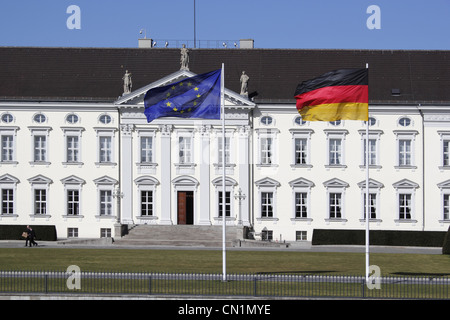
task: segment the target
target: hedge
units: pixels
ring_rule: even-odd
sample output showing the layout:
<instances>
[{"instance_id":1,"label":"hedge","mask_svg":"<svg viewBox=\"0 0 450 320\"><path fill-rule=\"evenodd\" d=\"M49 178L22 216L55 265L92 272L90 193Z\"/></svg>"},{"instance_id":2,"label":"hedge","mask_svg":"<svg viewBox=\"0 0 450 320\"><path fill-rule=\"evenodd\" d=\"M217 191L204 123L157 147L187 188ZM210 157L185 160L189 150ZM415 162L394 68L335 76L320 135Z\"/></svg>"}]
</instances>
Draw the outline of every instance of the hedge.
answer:
<instances>
[{"instance_id":1,"label":"hedge","mask_svg":"<svg viewBox=\"0 0 450 320\"><path fill-rule=\"evenodd\" d=\"M444 243L444 239L447 233L448 232L428 231L402 231L380 230L369 230L369 241L370 245L395 246L406 246L429 247L442 247ZM313 229L312 245L365 245L365 230L344 230L322 229Z\"/></svg>"},{"instance_id":2,"label":"hedge","mask_svg":"<svg viewBox=\"0 0 450 320\"><path fill-rule=\"evenodd\" d=\"M27 225L0 225L0 240L26 240L22 237L22 233L26 231ZM29 225L35 231L36 235L36 240L49 241L57 241L57 236L56 227L53 225Z\"/></svg>"},{"instance_id":3,"label":"hedge","mask_svg":"<svg viewBox=\"0 0 450 320\"><path fill-rule=\"evenodd\" d=\"M450 226L445 236L444 241L444 242L442 250L442 254L450 254Z\"/></svg>"}]
</instances>

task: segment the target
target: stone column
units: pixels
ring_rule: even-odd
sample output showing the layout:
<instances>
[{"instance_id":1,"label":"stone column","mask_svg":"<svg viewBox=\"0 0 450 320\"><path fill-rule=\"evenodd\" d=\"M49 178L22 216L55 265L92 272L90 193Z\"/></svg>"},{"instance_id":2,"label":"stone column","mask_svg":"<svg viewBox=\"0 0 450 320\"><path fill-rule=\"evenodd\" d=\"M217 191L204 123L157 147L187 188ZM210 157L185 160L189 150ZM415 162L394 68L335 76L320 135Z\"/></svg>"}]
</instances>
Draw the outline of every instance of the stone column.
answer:
<instances>
[{"instance_id":1,"label":"stone column","mask_svg":"<svg viewBox=\"0 0 450 320\"><path fill-rule=\"evenodd\" d=\"M173 225L171 214L172 213L171 208L171 193L171 167L172 163L171 158L171 133L173 126L171 125L160 125L161 141L161 161L160 165L161 169L161 203L160 224L165 225Z\"/></svg>"},{"instance_id":2,"label":"stone column","mask_svg":"<svg viewBox=\"0 0 450 320\"><path fill-rule=\"evenodd\" d=\"M122 196L121 201L121 208L120 212L121 218L121 223L126 224L133 224L133 173L133 164L132 157L133 153L132 146L132 133L134 129L134 124L121 124L120 127L121 138L120 173L120 191Z\"/></svg>"}]
</instances>

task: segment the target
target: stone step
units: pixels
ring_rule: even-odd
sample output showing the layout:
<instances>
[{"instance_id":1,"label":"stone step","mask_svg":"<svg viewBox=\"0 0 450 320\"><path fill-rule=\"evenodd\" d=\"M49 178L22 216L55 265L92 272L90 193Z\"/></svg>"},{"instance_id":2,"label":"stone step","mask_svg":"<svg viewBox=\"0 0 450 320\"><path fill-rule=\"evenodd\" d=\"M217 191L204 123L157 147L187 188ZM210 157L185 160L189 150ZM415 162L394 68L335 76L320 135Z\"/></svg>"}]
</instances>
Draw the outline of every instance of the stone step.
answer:
<instances>
[{"instance_id":1,"label":"stone step","mask_svg":"<svg viewBox=\"0 0 450 320\"><path fill-rule=\"evenodd\" d=\"M131 228L128 234L121 238L114 241L114 245L159 246L191 246L214 247L221 247L222 243L223 231L222 226L208 226L186 225L172 225L168 226L162 225L138 225ZM239 239L243 239L243 227L231 226L226 226L226 246L230 247Z\"/></svg>"},{"instance_id":2,"label":"stone step","mask_svg":"<svg viewBox=\"0 0 450 320\"><path fill-rule=\"evenodd\" d=\"M223 244L221 241L217 241L205 240L206 241L196 240L189 241L181 240L148 240L126 239L122 239L118 241L116 241L112 244L119 246L131 246L135 247L144 246L163 246L172 247L170 246L177 247L210 247L210 248L214 247L221 248ZM231 241L226 241L226 247L235 247L236 240Z\"/></svg>"}]
</instances>

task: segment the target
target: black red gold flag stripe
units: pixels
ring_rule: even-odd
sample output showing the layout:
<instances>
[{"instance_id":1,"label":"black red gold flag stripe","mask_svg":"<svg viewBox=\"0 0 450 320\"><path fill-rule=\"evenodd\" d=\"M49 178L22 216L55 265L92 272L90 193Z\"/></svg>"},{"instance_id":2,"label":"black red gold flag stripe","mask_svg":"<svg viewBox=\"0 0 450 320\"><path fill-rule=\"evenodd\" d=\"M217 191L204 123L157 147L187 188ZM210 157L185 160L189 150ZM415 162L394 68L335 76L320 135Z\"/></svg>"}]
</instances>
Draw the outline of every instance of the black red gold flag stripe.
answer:
<instances>
[{"instance_id":1,"label":"black red gold flag stripe","mask_svg":"<svg viewBox=\"0 0 450 320\"><path fill-rule=\"evenodd\" d=\"M298 85L295 92L296 106L303 120L308 121L326 121L349 120L368 120L368 68L362 69L340 69L328 72L316 78L305 81Z\"/></svg>"}]
</instances>

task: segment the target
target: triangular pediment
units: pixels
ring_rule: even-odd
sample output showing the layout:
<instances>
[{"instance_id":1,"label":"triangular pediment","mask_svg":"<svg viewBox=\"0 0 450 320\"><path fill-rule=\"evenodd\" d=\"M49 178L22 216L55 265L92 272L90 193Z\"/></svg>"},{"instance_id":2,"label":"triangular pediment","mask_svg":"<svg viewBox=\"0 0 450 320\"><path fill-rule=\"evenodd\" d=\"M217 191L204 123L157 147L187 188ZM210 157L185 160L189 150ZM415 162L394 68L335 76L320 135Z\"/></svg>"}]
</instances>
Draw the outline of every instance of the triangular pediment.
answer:
<instances>
[{"instance_id":1,"label":"triangular pediment","mask_svg":"<svg viewBox=\"0 0 450 320\"><path fill-rule=\"evenodd\" d=\"M369 188L373 189L377 189L385 187L384 186L382 183L377 181L373 179L369 179ZM363 188L367 187L366 186L366 180L365 180L358 183L358 187Z\"/></svg>"},{"instance_id":2,"label":"triangular pediment","mask_svg":"<svg viewBox=\"0 0 450 320\"><path fill-rule=\"evenodd\" d=\"M333 178L333 179L328 180L323 183L323 185L327 188L344 188L349 187L349 185L348 183L337 178Z\"/></svg>"},{"instance_id":3,"label":"triangular pediment","mask_svg":"<svg viewBox=\"0 0 450 320\"><path fill-rule=\"evenodd\" d=\"M1 176L0 177L0 184L16 184L20 182L17 178L9 174L5 174Z\"/></svg>"},{"instance_id":4,"label":"triangular pediment","mask_svg":"<svg viewBox=\"0 0 450 320\"><path fill-rule=\"evenodd\" d=\"M289 182L289 185L292 187L314 187L314 183L311 181L301 177L299 178L298 178Z\"/></svg>"},{"instance_id":5,"label":"triangular pediment","mask_svg":"<svg viewBox=\"0 0 450 320\"><path fill-rule=\"evenodd\" d=\"M54 182L49 178L42 175L37 175L27 180L32 184L50 184Z\"/></svg>"},{"instance_id":6,"label":"triangular pediment","mask_svg":"<svg viewBox=\"0 0 450 320\"><path fill-rule=\"evenodd\" d=\"M115 179L108 176L103 176L94 180L93 180L96 185L114 185L118 183L119 182Z\"/></svg>"},{"instance_id":7,"label":"triangular pediment","mask_svg":"<svg viewBox=\"0 0 450 320\"><path fill-rule=\"evenodd\" d=\"M255 182L255 185L259 187L279 187L280 185L280 183L272 178L267 177L262 179L261 179Z\"/></svg>"},{"instance_id":8,"label":"triangular pediment","mask_svg":"<svg viewBox=\"0 0 450 320\"><path fill-rule=\"evenodd\" d=\"M78 177L74 175L72 175L62 179L61 178L61 182L66 185L68 184L72 184L79 185L87 183L85 181L85 180Z\"/></svg>"},{"instance_id":9,"label":"triangular pediment","mask_svg":"<svg viewBox=\"0 0 450 320\"><path fill-rule=\"evenodd\" d=\"M444 181L436 185L440 188L443 189L449 189L450 187L450 179L445 181Z\"/></svg>"},{"instance_id":10,"label":"triangular pediment","mask_svg":"<svg viewBox=\"0 0 450 320\"><path fill-rule=\"evenodd\" d=\"M147 91L153 88L164 86L168 85L186 78L192 77L198 75L188 70L180 70L169 75L154 82L122 96L117 100L116 99L115 105L119 107L144 107L144 97ZM255 104L247 98L231 90L224 88L225 106L228 108L236 107L243 108L249 108L251 109L255 107Z\"/></svg>"},{"instance_id":11,"label":"triangular pediment","mask_svg":"<svg viewBox=\"0 0 450 320\"><path fill-rule=\"evenodd\" d=\"M403 179L393 184L393 187L397 189L415 189L419 187L420 186L416 183L407 179Z\"/></svg>"}]
</instances>

